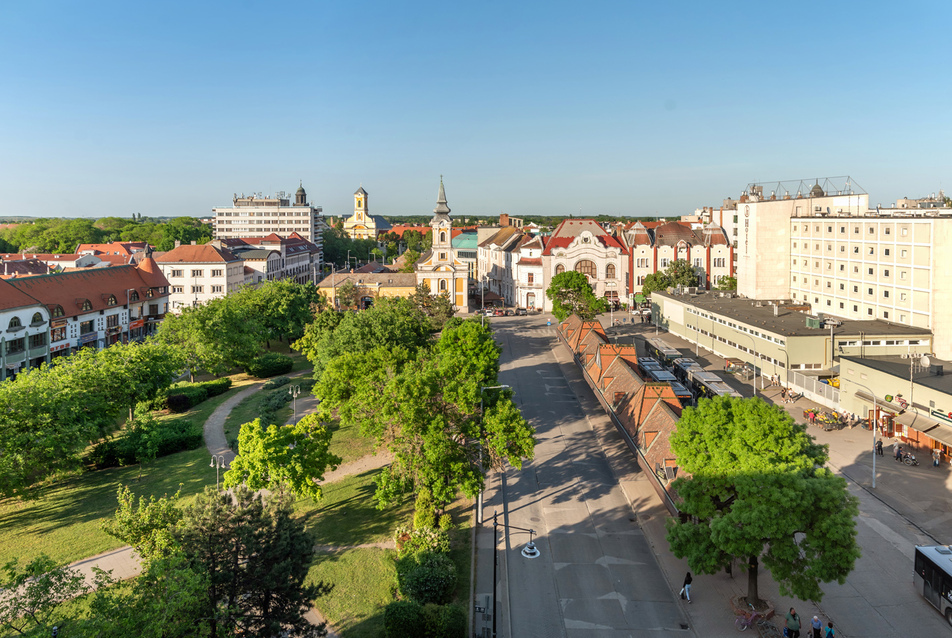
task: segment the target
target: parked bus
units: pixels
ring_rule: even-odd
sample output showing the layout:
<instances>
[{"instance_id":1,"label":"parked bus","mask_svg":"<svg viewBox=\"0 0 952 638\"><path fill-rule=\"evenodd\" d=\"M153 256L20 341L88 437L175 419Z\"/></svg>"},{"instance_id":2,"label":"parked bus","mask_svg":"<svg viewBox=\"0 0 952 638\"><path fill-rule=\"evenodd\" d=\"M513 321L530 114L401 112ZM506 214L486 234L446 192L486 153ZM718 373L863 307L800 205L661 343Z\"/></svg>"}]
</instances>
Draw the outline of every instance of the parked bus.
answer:
<instances>
[{"instance_id":1,"label":"parked bus","mask_svg":"<svg viewBox=\"0 0 952 638\"><path fill-rule=\"evenodd\" d=\"M683 385L677 382L671 382L670 385L679 401L684 408L694 404L694 398L692 393Z\"/></svg>"},{"instance_id":2,"label":"parked bus","mask_svg":"<svg viewBox=\"0 0 952 638\"><path fill-rule=\"evenodd\" d=\"M679 358L674 361L671 370L682 383L688 383L688 370L695 369L702 371L703 369L695 360L688 358Z\"/></svg>"},{"instance_id":3,"label":"parked bus","mask_svg":"<svg viewBox=\"0 0 952 638\"><path fill-rule=\"evenodd\" d=\"M653 381L658 382L673 383L677 382L677 377L672 373L666 370L649 370L648 375Z\"/></svg>"},{"instance_id":4,"label":"parked bus","mask_svg":"<svg viewBox=\"0 0 952 638\"><path fill-rule=\"evenodd\" d=\"M640 373L646 379L651 371L660 371L664 369L660 362L653 358L649 357L642 357L637 360Z\"/></svg>"},{"instance_id":5,"label":"parked bus","mask_svg":"<svg viewBox=\"0 0 952 638\"><path fill-rule=\"evenodd\" d=\"M659 361L665 366L670 366L676 359L684 357L679 350L670 346L659 337L646 339L646 350L649 355Z\"/></svg>"},{"instance_id":6,"label":"parked bus","mask_svg":"<svg viewBox=\"0 0 952 638\"><path fill-rule=\"evenodd\" d=\"M914 584L918 593L937 609L952 626L952 549L948 546L916 546L914 562Z\"/></svg>"}]
</instances>

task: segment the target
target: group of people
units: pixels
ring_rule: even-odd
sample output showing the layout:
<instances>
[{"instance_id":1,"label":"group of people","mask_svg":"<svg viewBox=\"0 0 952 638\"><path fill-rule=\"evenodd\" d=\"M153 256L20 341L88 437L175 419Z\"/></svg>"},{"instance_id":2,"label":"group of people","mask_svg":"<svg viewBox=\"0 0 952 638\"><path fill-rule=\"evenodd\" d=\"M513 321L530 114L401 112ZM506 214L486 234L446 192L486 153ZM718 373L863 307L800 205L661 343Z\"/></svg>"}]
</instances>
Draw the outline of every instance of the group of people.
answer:
<instances>
[{"instance_id":1,"label":"group of people","mask_svg":"<svg viewBox=\"0 0 952 638\"><path fill-rule=\"evenodd\" d=\"M822 622L817 615L814 615L810 624L810 638L835 638L835 633L832 621L828 622L824 629ZM794 608L791 607L785 618L786 622L785 626L784 635L788 638L800 638L801 634L801 622L800 617Z\"/></svg>"}]
</instances>

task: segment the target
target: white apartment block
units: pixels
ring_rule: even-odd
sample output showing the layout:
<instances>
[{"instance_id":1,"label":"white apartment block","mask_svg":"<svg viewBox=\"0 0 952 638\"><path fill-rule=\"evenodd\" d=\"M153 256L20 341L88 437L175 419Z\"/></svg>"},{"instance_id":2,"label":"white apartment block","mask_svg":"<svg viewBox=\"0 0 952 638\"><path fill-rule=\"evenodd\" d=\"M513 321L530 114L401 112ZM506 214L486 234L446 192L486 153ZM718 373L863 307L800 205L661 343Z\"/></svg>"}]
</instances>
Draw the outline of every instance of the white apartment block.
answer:
<instances>
[{"instance_id":1,"label":"white apartment block","mask_svg":"<svg viewBox=\"0 0 952 638\"><path fill-rule=\"evenodd\" d=\"M545 290L543 286L544 275L542 261L543 243L541 238L525 235L519 243L516 256L516 260L513 267L514 293L515 302L517 306L529 309L542 308L545 295Z\"/></svg>"},{"instance_id":2,"label":"white apartment block","mask_svg":"<svg viewBox=\"0 0 952 638\"><path fill-rule=\"evenodd\" d=\"M510 226L500 228L492 228L478 229L479 242L477 248L477 270L480 284L486 290L497 294L503 298L505 305L516 305L516 292L514 283L514 263L519 257L517 249L524 235L518 227Z\"/></svg>"},{"instance_id":3,"label":"white apartment block","mask_svg":"<svg viewBox=\"0 0 952 638\"><path fill-rule=\"evenodd\" d=\"M261 237L274 233L285 236L295 233L321 247L321 237L317 224L321 217L322 207L309 205L303 186L296 191L294 205L281 191L273 197L263 197L259 195L243 196L233 195L233 207L218 207L213 209L214 217L214 235L216 239L224 239L250 237Z\"/></svg>"},{"instance_id":4,"label":"white apartment block","mask_svg":"<svg viewBox=\"0 0 952 638\"><path fill-rule=\"evenodd\" d=\"M215 298L222 297L239 289L245 282L244 261L229 251L209 244L197 245L181 245L168 252L156 255L155 260L170 285L169 309L174 312L180 312L183 307L197 306Z\"/></svg>"}]
</instances>

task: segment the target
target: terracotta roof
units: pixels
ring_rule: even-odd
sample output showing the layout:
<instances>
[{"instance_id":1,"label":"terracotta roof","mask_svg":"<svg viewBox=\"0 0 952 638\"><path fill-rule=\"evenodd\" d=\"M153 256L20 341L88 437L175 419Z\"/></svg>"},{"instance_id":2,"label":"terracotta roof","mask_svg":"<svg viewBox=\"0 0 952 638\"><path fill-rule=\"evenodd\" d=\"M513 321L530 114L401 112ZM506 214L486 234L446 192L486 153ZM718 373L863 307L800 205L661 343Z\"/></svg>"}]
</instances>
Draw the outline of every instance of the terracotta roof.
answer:
<instances>
[{"instance_id":1,"label":"terracotta roof","mask_svg":"<svg viewBox=\"0 0 952 638\"><path fill-rule=\"evenodd\" d=\"M155 261L151 256L140 261L136 268L139 270L140 275L147 286L155 288L160 287L169 287L169 282Z\"/></svg>"},{"instance_id":2,"label":"terracotta roof","mask_svg":"<svg viewBox=\"0 0 952 638\"><path fill-rule=\"evenodd\" d=\"M241 259L227 249L220 249L207 244L201 245L183 244L157 257L155 261L160 264L171 263L207 263L240 261Z\"/></svg>"},{"instance_id":3,"label":"terracotta roof","mask_svg":"<svg viewBox=\"0 0 952 638\"><path fill-rule=\"evenodd\" d=\"M534 266L542 266L542 258L535 258L521 257L517 263L517 265Z\"/></svg>"},{"instance_id":4,"label":"terracotta roof","mask_svg":"<svg viewBox=\"0 0 952 638\"><path fill-rule=\"evenodd\" d=\"M0 278L0 310L6 310L37 305L41 303L29 295L23 292L17 287Z\"/></svg>"},{"instance_id":5,"label":"terracotta roof","mask_svg":"<svg viewBox=\"0 0 952 638\"><path fill-rule=\"evenodd\" d=\"M610 235L596 222L590 219L582 220L571 219L562 221L546 242L544 255L551 255L553 248L566 248L585 231L591 233L599 244L607 248L618 248L624 254L629 254L626 246L616 238Z\"/></svg>"},{"instance_id":6,"label":"terracotta roof","mask_svg":"<svg viewBox=\"0 0 952 638\"><path fill-rule=\"evenodd\" d=\"M517 238L521 239L522 235L522 230L516 227L508 226L510 227L504 227L478 244L481 247L487 247L493 245L504 248L514 248L515 246L510 243Z\"/></svg>"},{"instance_id":7,"label":"terracotta roof","mask_svg":"<svg viewBox=\"0 0 952 638\"><path fill-rule=\"evenodd\" d=\"M402 238L404 233L411 230L417 231L424 235L432 230L429 226L411 225L395 225L387 231L387 232L396 234Z\"/></svg>"},{"instance_id":8,"label":"terracotta roof","mask_svg":"<svg viewBox=\"0 0 952 638\"><path fill-rule=\"evenodd\" d=\"M0 262L0 277L6 278L41 275L46 274L50 272L50 267L44 262L37 259L28 258L30 259L9 260Z\"/></svg>"},{"instance_id":9,"label":"terracotta roof","mask_svg":"<svg viewBox=\"0 0 952 638\"><path fill-rule=\"evenodd\" d=\"M150 287L136 266L128 265L101 269L89 269L8 280L12 285L50 308L60 305L63 309L65 316L70 317L90 312L81 310L84 300L89 300L93 311L112 307L107 302L109 295L115 295L118 306L125 303L127 290L133 289L139 292L140 300L145 299L145 293Z\"/></svg>"},{"instance_id":10,"label":"terracotta roof","mask_svg":"<svg viewBox=\"0 0 952 638\"><path fill-rule=\"evenodd\" d=\"M44 261L75 261L82 256L76 253L70 254L49 254L26 252L28 253L0 253L0 260L18 260L32 258Z\"/></svg>"},{"instance_id":11,"label":"terracotta roof","mask_svg":"<svg viewBox=\"0 0 952 638\"><path fill-rule=\"evenodd\" d=\"M654 230L655 243L659 245L670 246L674 246L683 241L690 245L701 245L705 242L702 237L695 233L695 231L679 222L669 222L657 226Z\"/></svg>"},{"instance_id":12,"label":"terracotta roof","mask_svg":"<svg viewBox=\"0 0 952 638\"><path fill-rule=\"evenodd\" d=\"M130 256L135 252L143 250L147 247L147 242L110 242L112 243L96 244L92 243L88 244L80 244L75 251L79 253L86 251L96 251L97 254L102 253L110 255L123 255Z\"/></svg>"}]
</instances>

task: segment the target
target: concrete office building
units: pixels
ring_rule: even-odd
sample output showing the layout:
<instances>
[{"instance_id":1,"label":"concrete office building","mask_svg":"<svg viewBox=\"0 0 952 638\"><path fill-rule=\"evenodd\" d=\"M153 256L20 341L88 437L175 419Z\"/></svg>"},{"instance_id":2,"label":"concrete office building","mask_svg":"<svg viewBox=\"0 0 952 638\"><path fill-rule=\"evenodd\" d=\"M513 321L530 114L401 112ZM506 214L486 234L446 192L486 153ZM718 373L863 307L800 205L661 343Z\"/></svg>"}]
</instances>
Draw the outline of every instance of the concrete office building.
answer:
<instances>
[{"instance_id":1,"label":"concrete office building","mask_svg":"<svg viewBox=\"0 0 952 638\"><path fill-rule=\"evenodd\" d=\"M317 226L323 207L310 205L307 201L307 195L302 185L296 192L293 206L284 192L279 192L273 197L263 197L259 194L253 194L247 197L234 195L232 207L213 207L214 221L213 231L216 239L223 239L266 236L272 232L284 236L295 233L321 247L321 238Z\"/></svg>"}]
</instances>

